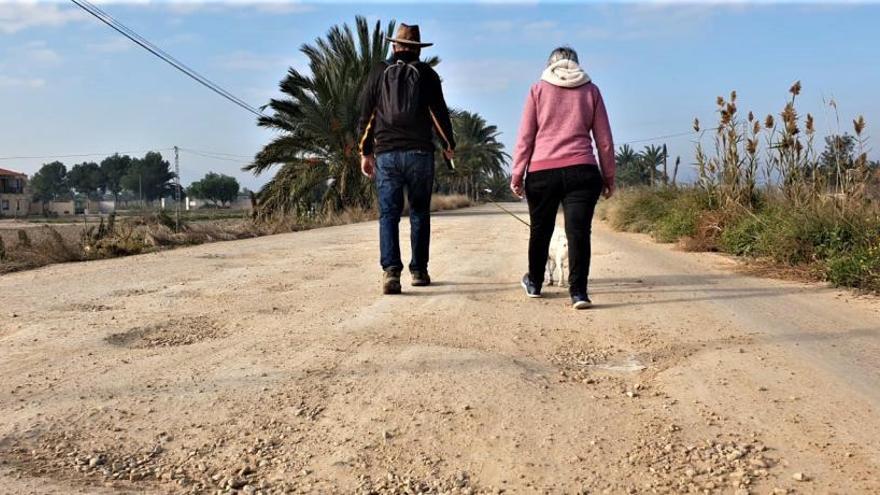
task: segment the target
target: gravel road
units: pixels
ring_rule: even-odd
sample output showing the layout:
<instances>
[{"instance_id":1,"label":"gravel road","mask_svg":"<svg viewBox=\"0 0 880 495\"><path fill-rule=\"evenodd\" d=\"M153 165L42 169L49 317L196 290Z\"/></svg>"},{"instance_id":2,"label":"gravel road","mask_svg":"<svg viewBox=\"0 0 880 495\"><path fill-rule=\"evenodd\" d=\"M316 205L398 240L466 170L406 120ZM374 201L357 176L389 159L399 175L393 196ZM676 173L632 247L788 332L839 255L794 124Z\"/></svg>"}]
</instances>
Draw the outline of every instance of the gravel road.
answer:
<instances>
[{"instance_id":1,"label":"gravel road","mask_svg":"<svg viewBox=\"0 0 880 495\"><path fill-rule=\"evenodd\" d=\"M405 283L403 296L380 296L376 223L356 224L87 263L57 265L0 277L0 493L687 493L880 493L880 301L824 286L753 278L737 272L737 263L721 256L687 253L597 225L594 233L593 310L573 312L563 288L548 288L544 299L526 300L517 282L526 265L527 230L490 205L435 215L431 270L435 285L417 290ZM524 205L508 205L523 214Z\"/></svg>"}]
</instances>

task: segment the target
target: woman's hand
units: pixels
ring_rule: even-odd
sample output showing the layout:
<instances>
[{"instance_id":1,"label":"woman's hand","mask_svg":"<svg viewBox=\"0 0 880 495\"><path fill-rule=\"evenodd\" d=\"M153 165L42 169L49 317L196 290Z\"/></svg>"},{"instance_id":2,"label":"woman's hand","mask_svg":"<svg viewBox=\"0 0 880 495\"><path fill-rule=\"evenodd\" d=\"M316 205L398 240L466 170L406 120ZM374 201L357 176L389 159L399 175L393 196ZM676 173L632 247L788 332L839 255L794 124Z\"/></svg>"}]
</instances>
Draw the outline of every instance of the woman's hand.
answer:
<instances>
[{"instance_id":1,"label":"woman's hand","mask_svg":"<svg viewBox=\"0 0 880 495\"><path fill-rule=\"evenodd\" d=\"M522 177L513 176L511 179L510 188L513 194L518 198L522 199L524 194L523 181Z\"/></svg>"},{"instance_id":2,"label":"woman's hand","mask_svg":"<svg viewBox=\"0 0 880 495\"><path fill-rule=\"evenodd\" d=\"M609 199L614 195L616 188L615 184L613 183L609 183L611 184L606 183L603 188L603 193L602 193L605 199Z\"/></svg>"}]
</instances>

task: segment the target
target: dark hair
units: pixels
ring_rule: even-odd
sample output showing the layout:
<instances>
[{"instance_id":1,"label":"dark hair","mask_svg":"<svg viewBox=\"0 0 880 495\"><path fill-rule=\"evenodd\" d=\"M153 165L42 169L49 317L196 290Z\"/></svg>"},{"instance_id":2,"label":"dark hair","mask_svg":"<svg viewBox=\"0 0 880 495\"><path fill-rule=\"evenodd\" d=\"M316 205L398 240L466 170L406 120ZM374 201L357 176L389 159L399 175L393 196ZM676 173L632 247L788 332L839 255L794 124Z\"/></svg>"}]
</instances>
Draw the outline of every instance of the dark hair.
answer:
<instances>
[{"instance_id":1,"label":"dark hair","mask_svg":"<svg viewBox=\"0 0 880 495\"><path fill-rule=\"evenodd\" d=\"M576 63L579 63L577 52L572 48L568 46L562 46L554 49L549 56L547 64L548 66L561 60L570 60Z\"/></svg>"}]
</instances>

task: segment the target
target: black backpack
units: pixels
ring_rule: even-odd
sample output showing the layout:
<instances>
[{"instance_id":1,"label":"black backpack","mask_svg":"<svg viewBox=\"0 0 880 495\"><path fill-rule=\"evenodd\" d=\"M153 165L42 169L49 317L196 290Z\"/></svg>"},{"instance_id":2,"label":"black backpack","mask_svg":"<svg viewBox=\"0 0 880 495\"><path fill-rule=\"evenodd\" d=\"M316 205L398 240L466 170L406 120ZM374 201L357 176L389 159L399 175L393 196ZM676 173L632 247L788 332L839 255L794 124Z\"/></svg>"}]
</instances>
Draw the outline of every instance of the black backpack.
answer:
<instances>
[{"instance_id":1,"label":"black backpack","mask_svg":"<svg viewBox=\"0 0 880 495\"><path fill-rule=\"evenodd\" d=\"M417 125L421 116L419 111L420 105L420 72L414 65L419 62L408 63L401 61L388 64L382 78L378 108L378 114L387 126L402 127Z\"/></svg>"}]
</instances>

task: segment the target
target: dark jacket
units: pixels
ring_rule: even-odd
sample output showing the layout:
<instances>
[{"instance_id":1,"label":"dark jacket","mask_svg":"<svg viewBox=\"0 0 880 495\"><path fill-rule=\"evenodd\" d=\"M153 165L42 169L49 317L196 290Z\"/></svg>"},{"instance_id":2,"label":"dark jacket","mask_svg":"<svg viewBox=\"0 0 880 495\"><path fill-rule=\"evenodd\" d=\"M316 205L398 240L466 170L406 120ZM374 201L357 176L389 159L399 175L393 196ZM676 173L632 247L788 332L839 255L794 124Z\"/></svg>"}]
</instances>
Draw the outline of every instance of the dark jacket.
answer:
<instances>
[{"instance_id":1,"label":"dark jacket","mask_svg":"<svg viewBox=\"0 0 880 495\"><path fill-rule=\"evenodd\" d=\"M439 76L428 64L418 61L416 53L400 52L394 54L389 63L394 63L400 60L412 64L419 71L420 91L420 112L424 114L420 125L407 127L387 127L382 118L377 118L379 96L384 72L389 65L385 62L378 64L371 70L360 98L361 109L359 123L359 148L362 155L367 155L395 150L415 150L434 151L432 130L436 130L439 138L445 149L454 149L455 145L450 117L443 95Z\"/></svg>"}]
</instances>

